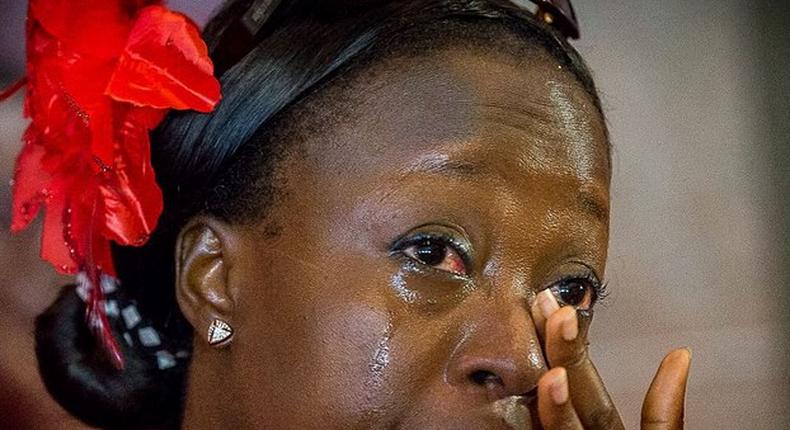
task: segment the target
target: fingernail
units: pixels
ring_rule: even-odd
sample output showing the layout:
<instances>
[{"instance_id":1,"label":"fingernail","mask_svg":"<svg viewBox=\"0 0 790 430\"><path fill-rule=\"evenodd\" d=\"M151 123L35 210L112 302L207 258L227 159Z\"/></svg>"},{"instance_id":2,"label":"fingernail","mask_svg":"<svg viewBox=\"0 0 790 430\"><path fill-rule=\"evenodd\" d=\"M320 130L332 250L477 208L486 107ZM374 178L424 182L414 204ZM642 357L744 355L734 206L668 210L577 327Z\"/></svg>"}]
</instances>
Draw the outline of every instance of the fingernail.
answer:
<instances>
[{"instance_id":1,"label":"fingernail","mask_svg":"<svg viewBox=\"0 0 790 430\"><path fill-rule=\"evenodd\" d=\"M543 315L547 320L554 312L559 309L559 305L551 292L547 289L538 294L537 300L538 305Z\"/></svg>"},{"instance_id":2,"label":"fingernail","mask_svg":"<svg viewBox=\"0 0 790 430\"><path fill-rule=\"evenodd\" d=\"M682 360L691 361L692 355L692 350L688 347L682 347L684 348L679 348L675 350L671 353L670 357L673 361L678 360Z\"/></svg>"},{"instance_id":3,"label":"fingernail","mask_svg":"<svg viewBox=\"0 0 790 430\"><path fill-rule=\"evenodd\" d=\"M564 405L568 400L569 396L567 382L567 375L565 369L559 367L559 370L552 381L549 390L552 401L557 405Z\"/></svg>"},{"instance_id":4,"label":"fingernail","mask_svg":"<svg viewBox=\"0 0 790 430\"><path fill-rule=\"evenodd\" d=\"M576 312L574 309L573 312L567 312L567 315L562 323L561 328L561 333L564 340L569 342L575 340L578 335L578 322Z\"/></svg>"}]
</instances>

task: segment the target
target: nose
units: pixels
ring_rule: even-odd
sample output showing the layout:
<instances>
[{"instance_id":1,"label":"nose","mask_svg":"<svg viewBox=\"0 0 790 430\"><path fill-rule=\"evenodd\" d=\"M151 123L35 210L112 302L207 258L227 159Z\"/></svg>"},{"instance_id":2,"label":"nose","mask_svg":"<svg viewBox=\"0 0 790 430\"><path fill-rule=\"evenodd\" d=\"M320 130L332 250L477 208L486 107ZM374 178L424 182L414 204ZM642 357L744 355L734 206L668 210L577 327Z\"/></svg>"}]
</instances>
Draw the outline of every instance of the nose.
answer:
<instances>
[{"instance_id":1,"label":"nose","mask_svg":"<svg viewBox=\"0 0 790 430\"><path fill-rule=\"evenodd\" d=\"M467 326L448 363L446 377L448 383L489 401L493 401L510 396L527 394L534 390L541 375L546 372L547 368L533 321L526 309L520 306L490 314Z\"/></svg>"}]
</instances>

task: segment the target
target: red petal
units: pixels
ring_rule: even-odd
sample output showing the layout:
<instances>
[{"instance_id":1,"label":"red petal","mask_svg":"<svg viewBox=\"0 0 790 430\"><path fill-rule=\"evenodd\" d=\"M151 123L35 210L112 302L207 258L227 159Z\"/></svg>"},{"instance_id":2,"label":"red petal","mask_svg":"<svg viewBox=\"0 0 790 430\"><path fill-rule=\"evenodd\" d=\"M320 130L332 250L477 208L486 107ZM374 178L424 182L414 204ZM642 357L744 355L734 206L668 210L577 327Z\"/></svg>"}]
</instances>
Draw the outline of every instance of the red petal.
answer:
<instances>
[{"instance_id":1,"label":"red petal","mask_svg":"<svg viewBox=\"0 0 790 430\"><path fill-rule=\"evenodd\" d=\"M117 149L117 142L115 138L116 131L115 131L113 110L116 103L107 99L106 107L101 110L93 111L91 119L91 144L90 153L94 158L92 161L92 168L95 173L100 173L102 165L112 165L114 155Z\"/></svg>"},{"instance_id":2,"label":"red petal","mask_svg":"<svg viewBox=\"0 0 790 430\"><path fill-rule=\"evenodd\" d=\"M149 130L156 128L166 116L169 111L162 109L158 109L146 107L136 107L130 110L130 120Z\"/></svg>"},{"instance_id":3,"label":"red petal","mask_svg":"<svg viewBox=\"0 0 790 430\"><path fill-rule=\"evenodd\" d=\"M42 72L29 76L29 87L26 100L29 113L33 120L25 134L25 145L17 161L15 172L14 193L14 201L12 231L18 231L26 227L33 218L42 203L49 203L48 199L56 190L60 195L62 201L68 191L62 188L55 190L52 183L63 184L63 177L72 177L85 170L85 160L90 158L86 153L90 148L90 136L87 121L81 117L84 113L75 108L73 101L57 85L49 74ZM63 242L62 236L54 240L52 234L44 241L53 240L59 244ZM58 217L50 218L50 222L55 222Z\"/></svg>"},{"instance_id":4,"label":"red petal","mask_svg":"<svg viewBox=\"0 0 790 430\"><path fill-rule=\"evenodd\" d=\"M111 252L110 241L101 235L103 226L97 226L96 228L94 237L96 237L93 244L93 253L92 257L94 265L102 272L112 276L116 276ZM97 221L102 222L101 218Z\"/></svg>"},{"instance_id":5,"label":"red petal","mask_svg":"<svg viewBox=\"0 0 790 430\"><path fill-rule=\"evenodd\" d=\"M101 234L104 227L103 211L95 176L90 172L83 172L73 178L57 179L52 182L52 193L47 203L42 236L41 254L42 258L52 264L60 273L73 274L88 267L94 267L113 276L114 271L108 239Z\"/></svg>"},{"instance_id":6,"label":"red petal","mask_svg":"<svg viewBox=\"0 0 790 430\"><path fill-rule=\"evenodd\" d=\"M29 16L33 20L40 22L47 32L66 44L72 51L103 58L113 58L118 56L123 49L137 13L144 6L162 3L157 0L134 0L120 1L98 0L31 0Z\"/></svg>"},{"instance_id":7,"label":"red petal","mask_svg":"<svg viewBox=\"0 0 790 430\"><path fill-rule=\"evenodd\" d=\"M158 108L192 109L204 112L210 112L220 99L220 90L219 83L213 75L213 64L208 56L207 48L201 37L197 26L185 16L160 6L152 6L142 10L129 37L128 43L108 86L105 93L116 100L129 102L137 106L148 106Z\"/></svg>"},{"instance_id":8,"label":"red petal","mask_svg":"<svg viewBox=\"0 0 790 430\"><path fill-rule=\"evenodd\" d=\"M62 181L53 186L52 193L47 203L44 220L41 242L41 257L46 261L52 264L60 273L73 274L79 270L79 265L75 258L77 251L77 244L74 240L75 235L80 234L86 229L80 219L82 209L67 211L67 198ZM67 232L65 228L66 224L70 224L71 228ZM68 234L69 243L65 242Z\"/></svg>"},{"instance_id":9,"label":"red petal","mask_svg":"<svg viewBox=\"0 0 790 430\"><path fill-rule=\"evenodd\" d=\"M99 123L95 118L103 114L108 115L111 101L103 93L116 65L115 59L101 59L81 54L66 47L63 43L46 32L38 25L34 23L28 26L28 75L29 79L28 92L28 100L32 101L28 111L32 115L38 114L48 116L50 99L52 94L64 97L67 106L63 109L72 112L71 118L82 118L86 124L90 121L95 129ZM34 123L39 119L33 116Z\"/></svg>"},{"instance_id":10,"label":"red petal","mask_svg":"<svg viewBox=\"0 0 790 430\"><path fill-rule=\"evenodd\" d=\"M84 155L90 148L90 115L71 94L67 92L62 79L62 74L68 74L70 70L59 67L58 62L48 56L49 52L42 52L40 56L36 54L30 58L26 104L27 113L32 119L31 129L35 129L35 137L46 149L48 157L53 156L62 157L61 163L65 163L65 158ZM34 37L41 42L43 51L57 50L57 46L51 39Z\"/></svg>"},{"instance_id":11,"label":"red petal","mask_svg":"<svg viewBox=\"0 0 790 430\"><path fill-rule=\"evenodd\" d=\"M105 226L105 235L120 244L139 246L147 241L155 226L163 207L162 195L157 183L150 159L150 147L148 129L145 125L141 126L136 123L137 118L149 119L156 112L148 111L137 112L133 109L126 114L118 113L122 119L118 135L119 143L116 147L115 162L102 173L100 181L100 188L103 199Z\"/></svg>"},{"instance_id":12,"label":"red petal","mask_svg":"<svg viewBox=\"0 0 790 430\"><path fill-rule=\"evenodd\" d=\"M111 239L122 245L141 246L147 241L156 224L158 218L162 210L162 197L153 174L143 175L136 172L133 177L122 171L110 170L102 176L101 191L103 197L104 211L106 226L105 234Z\"/></svg>"},{"instance_id":13,"label":"red petal","mask_svg":"<svg viewBox=\"0 0 790 430\"><path fill-rule=\"evenodd\" d=\"M28 66L25 111L32 120L27 136L27 143L17 162L12 228L17 231L27 226L42 204L46 205L41 255L64 274L95 267L111 275L113 271L109 239L127 245L141 245L150 235L162 210L162 197L151 166L148 132L162 120L168 108L211 110L220 99L219 84L213 75L213 66L196 26L185 17L159 6L161 0L31 0L28 24Z\"/></svg>"},{"instance_id":14,"label":"red petal","mask_svg":"<svg viewBox=\"0 0 790 430\"><path fill-rule=\"evenodd\" d=\"M13 186L12 231L18 232L26 228L38 213L41 205L45 202L49 192L47 188L51 180L51 176L43 167L43 159L45 155L45 148L34 140L35 129L32 125L25 133L25 143L16 163Z\"/></svg>"}]
</instances>

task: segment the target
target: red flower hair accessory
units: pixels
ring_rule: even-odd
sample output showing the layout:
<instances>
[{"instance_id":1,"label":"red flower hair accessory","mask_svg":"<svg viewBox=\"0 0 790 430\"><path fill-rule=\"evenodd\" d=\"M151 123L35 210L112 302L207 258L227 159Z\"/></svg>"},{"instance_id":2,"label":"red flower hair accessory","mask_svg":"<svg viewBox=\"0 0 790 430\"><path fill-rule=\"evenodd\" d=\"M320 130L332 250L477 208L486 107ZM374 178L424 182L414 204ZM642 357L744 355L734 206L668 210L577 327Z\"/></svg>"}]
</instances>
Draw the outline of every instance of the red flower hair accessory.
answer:
<instances>
[{"instance_id":1,"label":"red flower hair accessory","mask_svg":"<svg viewBox=\"0 0 790 430\"><path fill-rule=\"evenodd\" d=\"M87 294L86 319L118 368L123 368L123 359L105 313L102 283L114 282L115 273L110 252L110 242L134 246L144 245L153 230L163 207L162 194L156 182L150 158L149 132L159 124L169 109L190 109L209 113L220 100L220 86L213 74L213 66L198 28L190 19L163 6L161 0L30 0L27 25L27 71L25 80L0 95L7 97L14 89L26 86L25 115L32 120L24 136L24 146L17 160L13 186L12 231L17 232L26 228L42 207L46 205L40 255L63 274L79 274Z\"/></svg>"}]
</instances>

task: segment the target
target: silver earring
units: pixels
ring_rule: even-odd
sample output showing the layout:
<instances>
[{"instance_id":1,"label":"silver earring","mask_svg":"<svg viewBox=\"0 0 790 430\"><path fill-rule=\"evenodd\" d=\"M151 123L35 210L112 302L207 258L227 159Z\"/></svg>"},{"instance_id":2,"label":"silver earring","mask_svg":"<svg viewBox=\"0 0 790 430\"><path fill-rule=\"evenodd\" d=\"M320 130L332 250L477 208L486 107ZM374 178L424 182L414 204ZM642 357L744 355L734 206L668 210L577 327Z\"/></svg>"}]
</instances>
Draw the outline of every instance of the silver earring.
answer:
<instances>
[{"instance_id":1,"label":"silver earring","mask_svg":"<svg viewBox=\"0 0 790 430\"><path fill-rule=\"evenodd\" d=\"M207 337L209 345L217 347L221 347L227 345L230 341L234 333L233 328L225 321L218 319L214 319L208 329Z\"/></svg>"}]
</instances>

